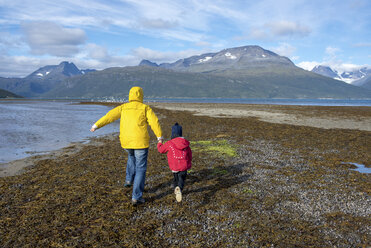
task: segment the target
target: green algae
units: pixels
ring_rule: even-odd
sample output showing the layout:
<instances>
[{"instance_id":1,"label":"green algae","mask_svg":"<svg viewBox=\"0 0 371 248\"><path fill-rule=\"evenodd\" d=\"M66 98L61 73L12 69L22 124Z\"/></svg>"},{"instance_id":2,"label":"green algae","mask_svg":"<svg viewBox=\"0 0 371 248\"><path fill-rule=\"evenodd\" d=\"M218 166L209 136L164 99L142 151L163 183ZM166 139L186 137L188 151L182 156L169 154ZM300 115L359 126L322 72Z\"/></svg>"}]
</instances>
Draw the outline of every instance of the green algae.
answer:
<instances>
[{"instance_id":1,"label":"green algae","mask_svg":"<svg viewBox=\"0 0 371 248\"><path fill-rule=\"evenodd\" d=\"M215 155L215 156L220 157L232 158L237 156L236 146L231 144L228 140L222 139L217 139L215 140L207 140L193 141L191 142L192 150L194 150L200 152L204 152Z\"/></svg>"}]
</instances>

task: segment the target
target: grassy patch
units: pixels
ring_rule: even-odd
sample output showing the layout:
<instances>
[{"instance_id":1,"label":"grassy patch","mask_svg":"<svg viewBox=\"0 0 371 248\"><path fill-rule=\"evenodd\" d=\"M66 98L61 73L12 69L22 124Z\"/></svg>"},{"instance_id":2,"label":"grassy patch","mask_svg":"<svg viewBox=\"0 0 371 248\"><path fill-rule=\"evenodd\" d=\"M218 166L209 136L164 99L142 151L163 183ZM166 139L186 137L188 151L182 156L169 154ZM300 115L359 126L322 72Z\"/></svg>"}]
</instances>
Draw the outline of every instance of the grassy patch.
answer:
<instances>
[{"instance_id":1,"label":"grassy patch","mask_svg":"<svg viewBox=\"0 0 371 248\"><path fill-rule=\"evenodd\" d=\"M192 148L192 150L201 152L205 152L211 154L213 154L218 157L228 157L228 158L237 156L237 154L235 146L231 144L226 140L225 139L221 139L219 140L209 140L193 141L191 142Z\"/></svg>"}]
</instances>

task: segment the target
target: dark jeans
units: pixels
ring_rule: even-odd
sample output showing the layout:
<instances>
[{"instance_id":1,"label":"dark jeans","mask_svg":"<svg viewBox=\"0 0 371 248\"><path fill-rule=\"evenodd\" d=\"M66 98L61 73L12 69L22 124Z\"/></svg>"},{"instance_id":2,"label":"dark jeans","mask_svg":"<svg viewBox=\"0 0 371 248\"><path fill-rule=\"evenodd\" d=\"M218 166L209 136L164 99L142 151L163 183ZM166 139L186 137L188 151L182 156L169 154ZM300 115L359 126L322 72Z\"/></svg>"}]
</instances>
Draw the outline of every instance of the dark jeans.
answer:
<instances>
[{"instance_id":1,"label":"dark jeans","mask_svg":"<svg viewBox=\"0 0 371 248\"><path fill-rule=\"evenodd\" d=\"M174 179L173 180L174 187L175 187L179 186L181 190L183 190L187 174L187 171L181 171L179 172L173 172Z\"/></svg>"}]
</instances>

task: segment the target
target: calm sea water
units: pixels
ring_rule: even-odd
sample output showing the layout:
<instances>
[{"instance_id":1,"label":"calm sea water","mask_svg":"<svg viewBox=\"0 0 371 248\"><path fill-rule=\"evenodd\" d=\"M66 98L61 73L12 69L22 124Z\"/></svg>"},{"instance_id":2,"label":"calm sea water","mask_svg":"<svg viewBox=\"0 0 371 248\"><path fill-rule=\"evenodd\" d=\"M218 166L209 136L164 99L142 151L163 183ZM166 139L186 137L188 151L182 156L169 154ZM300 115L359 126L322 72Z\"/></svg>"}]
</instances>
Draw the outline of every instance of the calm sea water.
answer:
<instances>
[{"instance_id":1,"label":"calm sea water","mask_svg":"<svg viewBox=\"0 0 371 248\"><path fill-rule=\"evenodd\" d=\"M105 106L95 105L79 105L72 102L52 101L34 101L16 100L14 101L0 101L0 163L3 163L37 154L41 154L64 147L72 142L85 141L90 137L102 135L119 131L119 123L118 121L102 128L93 133L90 132L91 126L111 108Z\"/></svg>"}]
</instances>

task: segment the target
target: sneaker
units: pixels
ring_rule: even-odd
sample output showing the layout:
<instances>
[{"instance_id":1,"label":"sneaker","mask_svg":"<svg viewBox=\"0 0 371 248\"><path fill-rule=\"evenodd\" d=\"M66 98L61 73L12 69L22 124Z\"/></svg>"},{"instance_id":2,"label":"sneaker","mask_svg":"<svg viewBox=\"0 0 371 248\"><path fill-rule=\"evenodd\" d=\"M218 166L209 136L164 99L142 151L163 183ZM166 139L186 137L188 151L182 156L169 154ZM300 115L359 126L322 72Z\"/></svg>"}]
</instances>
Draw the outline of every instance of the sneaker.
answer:
<instances>
[{"instance_id":1,"label":"sneaker","mask_svg":"<svg viewBox=\"0 0 371 248\"><path fill-rule=\"evenodd\" d=\"M181 190L179 186L177 186L174 191L177 202L181 202L182 200L182 194Z\"/></svg>"},{"instance_id":2,"label":"sneaker","mask_svg":"<svg viewBox=\"0 0 371 248\"><path fill-rule=\"evenodd\" d=\"M145 203L145 200L142 198L138 199L132 199L132 205L134 206Z\"/></svg>"},{"instance_id":3,"label":"sneaker","mask_svg":"<svg viewBox=\"0 0 371 248\"><path fill-rule=\"evenodd\" d=\"M124 187L126 187L127 188L132 186L132 183L130 181L126 181L124 185Z\"/></svg>"}]
</instances>

